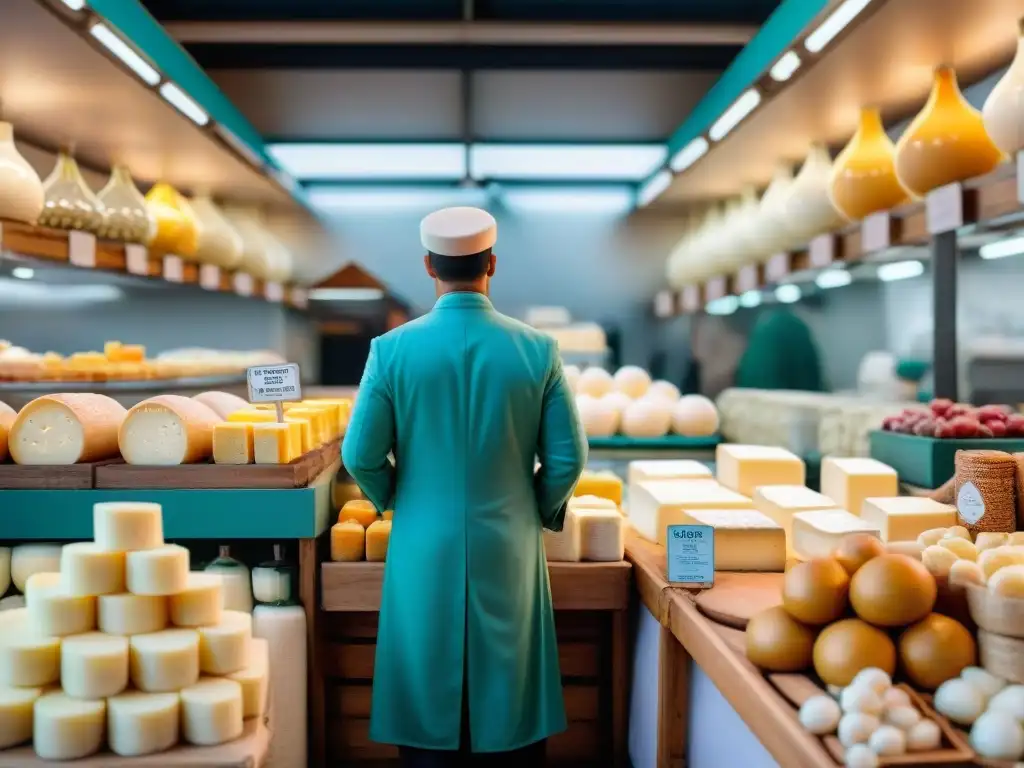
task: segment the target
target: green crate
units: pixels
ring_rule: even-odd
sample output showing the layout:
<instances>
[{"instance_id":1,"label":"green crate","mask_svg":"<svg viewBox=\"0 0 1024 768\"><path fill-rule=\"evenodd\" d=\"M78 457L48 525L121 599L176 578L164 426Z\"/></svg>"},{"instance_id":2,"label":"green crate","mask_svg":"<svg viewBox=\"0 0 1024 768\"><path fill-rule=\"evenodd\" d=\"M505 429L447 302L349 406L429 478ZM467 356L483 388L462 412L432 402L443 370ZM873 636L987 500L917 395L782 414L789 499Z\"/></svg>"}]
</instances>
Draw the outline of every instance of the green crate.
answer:
<instances>
[{"instance_id":1,"label":"green crate","mask_svg":"<svg viewBox=\"0 0 1024 768\"><path fill-rule=\"evenodd\" d=\"M897 471L901 482L927 489L937 489L955 474L955 455L958 450L996 450L1011 453L1024 451L1024 439L1008 438L938 439L885 431L873 431L870 436L870 456L888 465Z\"/></svg>"},{"instance_id":2,"label":"green crate","mask_svg":"<svg viewBox=\"0 0 1024 768\"><path fill-rule=\"evenodd\" d=\"M672 435L656 438L633 438L621 435L617 435L609 437L592 437L588 440L590 448L594 450L635 450L642 452L693 450L703 450L714 449L723 439L718 435L703 437L687 437Z\"/></svg>"}]
</instances>

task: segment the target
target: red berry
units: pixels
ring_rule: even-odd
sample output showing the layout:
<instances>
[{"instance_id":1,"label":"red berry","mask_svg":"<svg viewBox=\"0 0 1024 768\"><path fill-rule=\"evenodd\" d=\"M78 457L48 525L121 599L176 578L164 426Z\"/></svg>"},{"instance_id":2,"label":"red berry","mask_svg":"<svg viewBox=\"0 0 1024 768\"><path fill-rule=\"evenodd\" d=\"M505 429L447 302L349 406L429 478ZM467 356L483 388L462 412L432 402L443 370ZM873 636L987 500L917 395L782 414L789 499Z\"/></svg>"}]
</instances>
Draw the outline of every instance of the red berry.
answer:
<instances>
[{"instance_id":1,"label":"red berry","mask_svg":"<svg viewBox=\"0 0 1024 768\"><path fill-rule=\"evenodd\" d=\"M1008 431L1006 423L1002 421L993 420L985 422L984 426L988 428L994 437L1005 437Z\"/></svg>"}]
</instances>

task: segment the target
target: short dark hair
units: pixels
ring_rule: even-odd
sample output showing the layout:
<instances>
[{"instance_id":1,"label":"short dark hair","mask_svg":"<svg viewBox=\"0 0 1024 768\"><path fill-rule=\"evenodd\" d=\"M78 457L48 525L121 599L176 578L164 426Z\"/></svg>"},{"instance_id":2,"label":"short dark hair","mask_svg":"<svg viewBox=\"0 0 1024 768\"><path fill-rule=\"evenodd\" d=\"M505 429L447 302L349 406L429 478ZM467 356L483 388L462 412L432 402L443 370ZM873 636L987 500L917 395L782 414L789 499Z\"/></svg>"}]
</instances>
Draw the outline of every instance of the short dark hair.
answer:
<instances>
[{"instance_id":1,"label":"short dark hair","mask_svg":"<svg viewBox=\"0 0 1024 768\"><path fill-rule=\"evenodd\" d=\"M430 263L439 281L452 283L471 282L484 276L489 268L491 249L487 249L471 255L454 257L428 252Z\"/></svg>"}]
</instances>

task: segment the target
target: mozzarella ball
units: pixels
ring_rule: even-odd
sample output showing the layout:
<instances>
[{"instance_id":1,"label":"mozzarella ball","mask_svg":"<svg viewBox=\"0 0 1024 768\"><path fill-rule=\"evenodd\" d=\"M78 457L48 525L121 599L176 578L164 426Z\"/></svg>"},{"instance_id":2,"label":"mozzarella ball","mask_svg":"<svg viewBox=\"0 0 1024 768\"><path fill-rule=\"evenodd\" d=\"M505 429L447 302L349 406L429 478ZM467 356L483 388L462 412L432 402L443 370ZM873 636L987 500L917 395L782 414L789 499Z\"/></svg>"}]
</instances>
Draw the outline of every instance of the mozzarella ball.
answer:
<instances>
[{"instance_id":1,"label":"mozzarella ball","mask_svg":"<svg viewBox=\"0 0 1024 768\"><path fill-rule=\"evenodd\" d=\"M961 679L973 686L986 700L990 699L994 696L1006 686L1006 681L977 666L963 668L960 674Z\"/></svg>"},{"instance_id":2,"label":"mozzarella ball","mask_svg":"<svg viewBox=\"0 0 1024 768\"><path fill-rule=\"evenodd\" d=\"M580 368L575 365L565 365L563 368L563 373L568 384L571 390L575 393L581 373Z\"/></svg>"},{"instance_id":3,"label":"mozzarella ball","mask_svg":"<svg viewBox=\"0 0 1024 768\"><path fill-rule=\"evenodd\" d=\"M851 687L856 686L866 686L880 695L883 694L892 687L892 681L890 675L883 670L875 667L869 667L859 671L851 682Z\"/></svg>"},{"instance_id":4,"label":"mozzarella ball","mask_svg":"<svg viewBox=\"0 0 1024 768\"><path fill-rule=\"evenodd\" d=\"M907 750L911 752L917 752L935 750L941 747L942 736L940 728L934 720L928 719L921 719L907 731L906 738Z\"/></svg>"},{"instance_id":5,"label":"mozzarella ball","mask_svg":"<svg viewBox=\"0 0 1024 768\"><path fill-rule=\"evenodd\" d=\"M589 395L593 397L600 397L612 391L613 385L613 380L611 374L599 367L589 367L580 374L576 387L576 391L580 394Z\"/></svg>"},{"instance_id":6,"label":"mozzarella ball","mask_svg":"<svg viewBox=\"0 0 1024 768\"><path fill-rule=\"evenodd\" d=\"M844 689L840 697L840 704L843 711L847 713L852 712L863 712L877 717L882 714L884 707L881 697L873 690L865 686L850 685Z\"/></svg>"},{"instance_id":7,"label":"mozzarella ball","mask_svg":"<svg viewBox=\"0 0 1024 768\"><path fill-rule=\"evenodd\" d=\"M903 731L893 725L881 725L869 738L868 745L877 755L887 757L900 755L906 753L906 737Z\"/></svg>"},{"instance_id":8,"label":"mozzarella ball","mask_svg":"<svg viewBox=\"0 0 1024 768\"><path fill-rule=\"evenodd\" d=\"M713 436L718 430L719 420L717 409L712 401L700 395L685 395L676 402L672 410L672 428L676 434L687 437Z\"/></svg>"},{"instance_id":9,"label":"mozzarella ball","mask_svg":"<svg viewBox=\"0 0 1024 768\"><path fill-rule=\"evenodd\" d=\"M801 725L809 732L816 735L827 735L835 732L841 717L841 709L834 699L826 695L820 695L809 698L800 708L798 716Z\"/></svg>"},{"instance_id":10,"label":"mozzarella ball","mask_svg":"<svg viewBox=\"0 0 1024 768\"><path fill-rule=\"evenodd\" d=\"M1011 715L1024 725L1024 685L1009 685L1001 690L992 697L988 704L988 711L1001 711Z\"/></svg>"},{"instance_id":11,"label":"mozzarella ball","mask_svg":"<svg viewBox=\"0 0 1024 768\"><path fill-rule=\"evenodd\" d=\"M883 693L883 704L887 709L899 706L911 706L911 701L909 695L902 688L892 687Z\"/></svg>"},{"instance_id":12,"label":"mozzarella ball","mask_svg":"<svg viewBox=\"0 0 1024 768\"><path fill-rule=\"evenodd\" d=\"M922 719L920 712L914 707L909 705L905 706L902 705L893 707L887 708L884 714L883 719L886 724L892 725L904 731L908 731Z\"/></svg>"},{"instance_id":13,"label":"mozzarella ball","mask_svg":"<svg viewBox=\"0 0 1024 768\"><path fill-rule=\"evenodd\" d=\"M652 382L646 394L649 396L659 397L674 402L680 398L681 394L678 388L670 382L663 380L657 380Z\"/></svg>"},{"instance_id":14,"label":"mozzarella ball","mask_svg":"<svg viewBox=\"0 0 1024 768\"><path fill-rule=\"evenodd\" d=\"M613 378L613 386L615 390L624 393L633 399L637 399L644 396L651 384L651 377L645 370L637 366L622 366L615 374Z\"/></svg>"},{"instance_id":15,"label":"mozzarella ball","mask_svg":"<svg viewBox=\"0 0 1024 768\"><path fill-rule=\"evenodd\" d=\"M985 707L985 700L983 695L971 684L960 678L953 678L942 683L935 692L934 699L934 706L937 711L952 721L961 725L970 725L981 715Z\"/></svg>"},{"instance_id":16,"label":"mozzarella ball","mask_svg":"<svg viewBox=\"0 0 1024 768\"><path fill-rule=\"evenodd\" d=\"M837 733L840 743L845 747L851 747L856 744L866 744L872 733L881 725L877 717L861 712L852 712L843 715L838 725Z\"/></svg>"},{"instance_id":17,"label":"mozzarella ball","mask_svg":"<svg viewBox=\"0 0 1024 768\"><path fill-rule=\"evenodd\" d=\"M629 404L623 412L621 427L623 433L630 437L639 438L654 438L663 437L669 430L672 420L671 404L661 399L644 397Z\"/></svg>"},{"instance_id":18,"label":"mozzarella ball","mask_svg":"<svg viewBox=\"0 0 1024 768\"><path fill-rule=\"evenodd\" d=\"M607 437L615 434L619 424L619 415L611 403L604 402L604 398L596 398L582 393L576 397L576 405L584 430L588 437Z\"/></svg>"},{"instance_id":19,"label":"mozzarella ball","mask_svg":"<svg viewBox=\"0 0 1024 768\"><path fill-rule=\"evenodd\" d=\"M1024 730L1016 719L1006 712L997 710L982 714L972 726L969 737L970 745L980 756L996 760L1018 761L1024 756Z\"/></svg>"},{"instance_id":20,"label":"mozzarella ball","mask_svg":"<svg viewBox=\"0 0 1024 768\"><path fill-rule=\"evenodd\" d=\"M844 687L831 684L828 684L826 687L827 692L834 698L838 700L842 693Z\"/></svg>"},{"instance_id":21,"label":"mozzarella ball","mask_svg":"<svg viewBox=\"0 0 1024 768\"><path fill-rule=\"evenodd\" d=\"M848 749L844 757L845 766L848 768L877 768L879 761L877 756L866 744L857 744Z\"/></svg>"},{"instance_id":22,"label":"mozzarella ball","mask_svg":"<svg viewBox=\"0 0 1024 768\"><path fill-rule=\"evenodd\" d=\"M621 425L621 418L626 409L633 401L629 396L617 391L613 391L601 397L601 400L611 405L619 415Z\"/></svg>"}]
</instances>

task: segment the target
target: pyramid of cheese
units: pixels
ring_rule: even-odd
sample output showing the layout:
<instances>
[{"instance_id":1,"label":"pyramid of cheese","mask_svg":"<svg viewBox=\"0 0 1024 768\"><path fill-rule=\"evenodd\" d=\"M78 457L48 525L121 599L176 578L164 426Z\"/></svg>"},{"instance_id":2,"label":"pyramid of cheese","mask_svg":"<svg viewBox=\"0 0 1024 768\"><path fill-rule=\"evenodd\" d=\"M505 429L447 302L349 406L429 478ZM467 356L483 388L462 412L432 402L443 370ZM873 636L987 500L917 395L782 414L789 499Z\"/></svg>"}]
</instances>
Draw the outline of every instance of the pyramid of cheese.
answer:
<instances>
[{"instance_id":1,"label":"pyramid of cheese","mask_svg":"<svg viewBox=\"0 0 1024 768\"><path fill-rule=\"evenodd\" d=\"M244 719L263 716L266 710L269 653L266 641L252 638L252 618L248 613L224 610L220 575L190 572L189 550L163 541L161 506L147 502L113 502L94 505L94 541L66 545L60 553L59 572L34 572L25 582L26 607L0 613L0 751L31 742L37 755L44 760L72 760L92 755L105 748L119 756L141 756L165 751L181 744L213 746L241 737Z\"/></svg>"}]
</instances>

